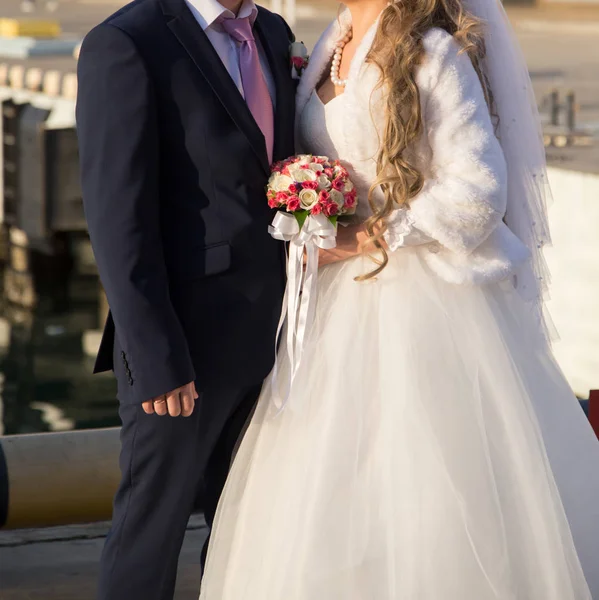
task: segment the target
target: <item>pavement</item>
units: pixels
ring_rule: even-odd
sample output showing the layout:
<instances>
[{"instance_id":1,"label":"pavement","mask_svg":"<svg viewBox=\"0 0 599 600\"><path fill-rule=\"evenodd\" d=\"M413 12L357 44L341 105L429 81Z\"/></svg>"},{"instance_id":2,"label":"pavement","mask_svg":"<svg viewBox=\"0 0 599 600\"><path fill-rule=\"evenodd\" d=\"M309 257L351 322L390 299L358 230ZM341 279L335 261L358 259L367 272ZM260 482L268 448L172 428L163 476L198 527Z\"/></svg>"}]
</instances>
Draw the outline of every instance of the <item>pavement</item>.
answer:
<instances>
[{"instance_id":1,"label":"pavement","mask_svg":"<svg viewBox=\"0 0 599 600\"><path fill-rule=\"evenodd\" d=\"M99 560L109 523L96 524L33 530L0 532L0 600L94 600ZM197 600L199 594L200 576L200 552L208 533L202 516L193 516L190 521L181 555L175 600Z\"/></svg>"}]
</instances>

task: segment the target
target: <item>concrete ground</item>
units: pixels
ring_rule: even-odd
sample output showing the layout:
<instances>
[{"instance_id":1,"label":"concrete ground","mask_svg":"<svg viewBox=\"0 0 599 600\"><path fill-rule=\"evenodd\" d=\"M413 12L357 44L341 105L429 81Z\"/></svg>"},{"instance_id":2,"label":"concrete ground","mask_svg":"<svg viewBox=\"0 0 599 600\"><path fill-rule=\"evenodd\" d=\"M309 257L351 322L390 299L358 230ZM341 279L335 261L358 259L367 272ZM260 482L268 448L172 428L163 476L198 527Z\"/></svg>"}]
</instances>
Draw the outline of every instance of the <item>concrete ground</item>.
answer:
<instances>
[{"instance_id":1,"label":"concrete ground","mask_svg":"<svg viewBox=\"0 0 599 600\"><path fill-rule=\"evenodd\" d=\"M54 528L43 530L28 530L0 533L0 599L5 600L93 600L95 596L98 564L108 526L107 522L99 524ZM200 554L207 532L203 518L192 516L181 555L177 589L174 600L197 600L199 594Z\"/></svg>"}]
</instances>

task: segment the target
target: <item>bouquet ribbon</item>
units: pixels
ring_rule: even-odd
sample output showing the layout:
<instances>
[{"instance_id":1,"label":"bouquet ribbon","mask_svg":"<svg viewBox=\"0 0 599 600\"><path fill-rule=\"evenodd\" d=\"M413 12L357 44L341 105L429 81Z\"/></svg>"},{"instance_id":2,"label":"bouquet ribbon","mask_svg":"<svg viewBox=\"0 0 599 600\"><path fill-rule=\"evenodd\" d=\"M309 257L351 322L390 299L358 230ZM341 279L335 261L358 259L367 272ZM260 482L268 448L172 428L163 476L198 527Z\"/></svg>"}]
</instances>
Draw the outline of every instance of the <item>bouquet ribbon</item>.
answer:
<instances>
[{"instance_id":1,"label":"bouquet ribbon","mask_svg":"<svg viewBox=\"0 0 599 600\"><path fill-rule=\"evenodd\" d=\"M278 211L268 231L272 237L289 243L289 254L287 262L287 283L276 338L276 347L278 348L283 325L287 322L286 348L289 359L290 373L283 399L280 394L278 357L276 358L271 380L274 402L280 413L286 405L301 362L307 333L312 325L314 319L317 293L319 249L333 249L336 245L336 228L324 214L309 215L301 227L293 214ZM306 254L306 263L304 271L304 254Z\"/></svg>"}]
</instances>

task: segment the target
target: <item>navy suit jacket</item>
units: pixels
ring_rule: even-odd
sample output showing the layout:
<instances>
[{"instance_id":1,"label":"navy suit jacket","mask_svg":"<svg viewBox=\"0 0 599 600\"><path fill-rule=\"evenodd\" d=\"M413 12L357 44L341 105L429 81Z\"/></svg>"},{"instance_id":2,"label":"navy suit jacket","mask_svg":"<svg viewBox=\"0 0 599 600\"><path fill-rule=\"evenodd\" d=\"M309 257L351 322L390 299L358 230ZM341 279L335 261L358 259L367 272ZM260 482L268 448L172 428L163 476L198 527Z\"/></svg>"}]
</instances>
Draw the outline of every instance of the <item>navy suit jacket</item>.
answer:
<instances>
[{"instance_id":1,"label":"navy suit jacket","mask_svg":"<svg viewBox=\"0 0 599 600\"><path fill-rule=\"evenodd\" d=\"M96 365L96 372L115 369L121 401L140 403L195 380L199 390L259 383L273 366L276 327L285 285L283 244L272 239L266 230L272 215L264 196L269 170L264 138L242 97L211 44L183 0L136 0L90 32L82 45L78 69L79 85L77 116L84 203L93 248L111 309ZM295 84L291 77L289 47L293 35L281 17L261 8L254 28L265 49L276 85L275 160L294 154L293 136Z\"/></svg>"}]
</instances>

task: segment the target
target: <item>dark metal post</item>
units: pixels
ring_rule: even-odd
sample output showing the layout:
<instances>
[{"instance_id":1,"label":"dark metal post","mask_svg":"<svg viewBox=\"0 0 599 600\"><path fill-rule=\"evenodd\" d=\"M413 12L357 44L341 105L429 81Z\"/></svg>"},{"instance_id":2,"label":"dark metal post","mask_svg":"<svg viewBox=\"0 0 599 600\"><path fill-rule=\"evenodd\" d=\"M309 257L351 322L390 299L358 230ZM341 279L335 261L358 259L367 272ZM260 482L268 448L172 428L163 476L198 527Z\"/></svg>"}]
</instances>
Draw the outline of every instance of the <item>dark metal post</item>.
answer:
<instances>
[{"instance_id":1,"label":"dark metal post","mask_svg":"<svg viewBox=\"0 0 599 600\"><path fill-rule=\"evenodd\" d=\"M594 430L599 438L599 390L594 390L590 392L589 405L589 418Z\"/></svg>"},{"instance_id":2,"label":"dark metal post","mask_svg":"<svg viewBox=\"0 0 599 600\"><path fill-rule=\"evenodd\" d=\"M570 132L573 132L576 128L576 103L574 91L570 91L566 97L566 111L567 127Z\"/></svg>"},{"instance_id":3,"label":"dark metal post","mask_svg":"<svg viewBox=\"0 0 599 600\"><path fill-rule=\"evenodd\" d=\"M27 104L17 104L9 99L2 102L3 155L4 159L3 170L3 193L4 201L3 212L5 224L13 224L16 220L20 194L19 183L19 127L20 115Z\"/></svg>"},{"instance_id":4,"label":"dark metal post","mask_svg":"<svg viewBox=\"0 0 599 600\"><path fill-rule=\"evenodd\" d=\"M550 95L550 123L554 126L558 126L559 124L560 103L559 92L558 90L553 90Z\"/></svg>"},{"instance_id":5,"label":"dark metal post","mask_svg":"<svg viewBox=\"0 0 599 600\"><path fill-rule=\"evenodd\" d=\"M22 111L19 122L19 178L20 200L16 210L17 226L26 233L29 238L36 240L42 240L46 238L48 232L46 175L45 162L45 122L51 111L46 109L42 109L29 105Z\"/></svg>"}]
</instances>

